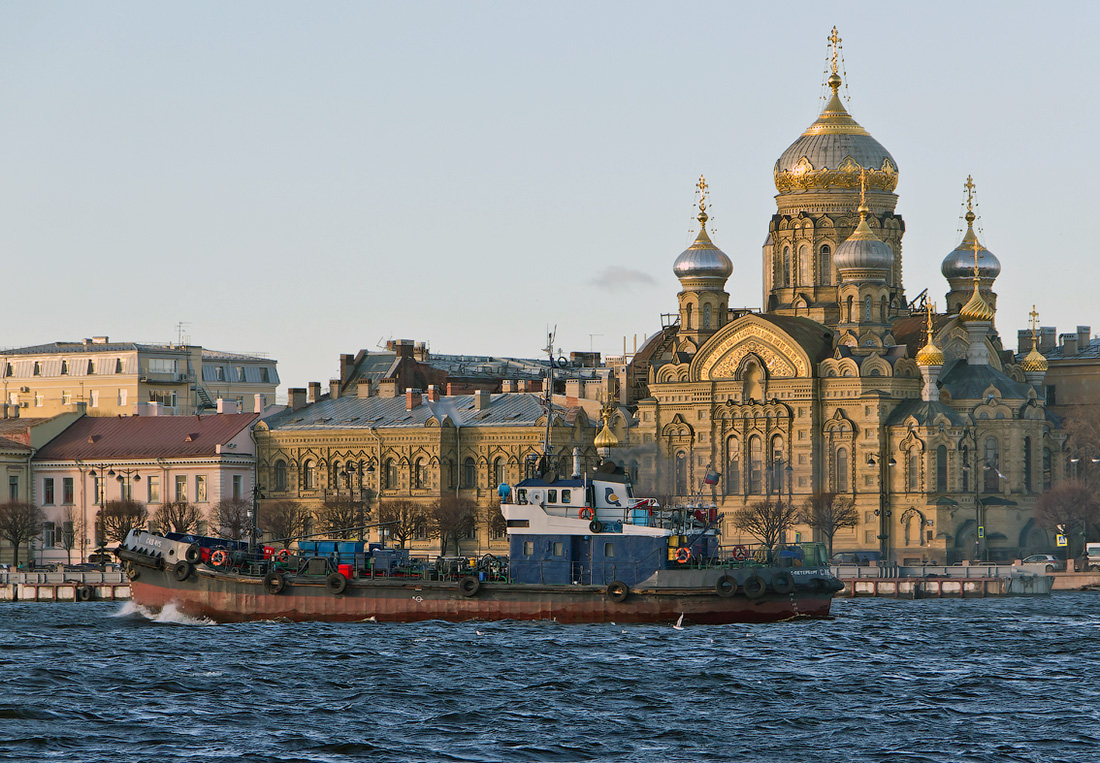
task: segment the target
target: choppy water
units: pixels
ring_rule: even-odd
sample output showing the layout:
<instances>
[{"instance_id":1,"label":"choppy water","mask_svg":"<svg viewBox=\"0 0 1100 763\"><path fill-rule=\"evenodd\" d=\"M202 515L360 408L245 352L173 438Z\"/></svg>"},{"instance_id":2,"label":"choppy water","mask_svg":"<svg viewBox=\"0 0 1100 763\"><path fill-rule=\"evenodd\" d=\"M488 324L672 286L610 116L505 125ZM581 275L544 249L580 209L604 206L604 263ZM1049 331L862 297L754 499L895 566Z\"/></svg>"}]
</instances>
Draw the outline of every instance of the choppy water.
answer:
<instances>
[{"instance_id":1,"label":"choppy water","mask_svg":"<svg viewBox=\"0 0 1100 763\"><path fill-rule=\"evenodd\" d=\"M1100 594L1079 593L1048 597L949 601L836 600L833 620L745 626L566 626L553 623L301 624L264 623L215 625L170 616L152 620L121 604L0 604L0 760L73 762L228 761L796 761L802 762L1095 761L1100 754Z\"/></svg>"}]
</instances>

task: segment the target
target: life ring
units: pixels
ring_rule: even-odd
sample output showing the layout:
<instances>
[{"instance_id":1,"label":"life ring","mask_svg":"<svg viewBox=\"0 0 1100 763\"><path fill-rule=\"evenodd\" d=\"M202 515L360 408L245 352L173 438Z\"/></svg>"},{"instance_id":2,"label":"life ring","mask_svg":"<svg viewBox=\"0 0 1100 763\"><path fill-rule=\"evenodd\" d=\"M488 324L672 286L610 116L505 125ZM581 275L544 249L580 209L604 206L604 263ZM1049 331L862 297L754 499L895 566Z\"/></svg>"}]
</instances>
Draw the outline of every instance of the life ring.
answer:
<instances>
[{"instance_id":1,"label":"life ring","mask_svg":"<svg viewBox=\"0 0 1100 763\"><path fill-rule=\"evenodd\" d=\"M91 601L93 590L88 584L80 583L75 590L76 601L85 602Z\"/></svg>"},{"instance_id":2,"label":"life ring","mask_svg":"<svg viewBox=\"0 0 1100 763\"><path fill-rule=\"evenodd\" d=\"M603 523L598 520L594 519L589 523L589 529L592 534L597 534L602 533L604 528Z\"/></svg>"},{"instance_id":3,"label":"life ring","mask_svg":"<svg viewBox=\"0 0 1100 763\"><path fill-rule=\"evenodd\" d=\"M592 520L595 518L595 514L592 508L586 506L581 508L579 512L579 518L583 520Z\"/></svg>"},{"instance_id":4,"label":"life ring","mask_svg":"<svg viewBox=\"0 0 1100 763\"><path fill-rule=\"evenodd\" d=\"M467 576L462 578L459 584L459 590L464 597L472 597L476 595L480 588L480 582L477 577L471 576Z\"/></svg>"},{"instance_id":5,"label":"life ring","mask_svg":"<svg viewBox=\"0 0 1100 763\"><path fill-rule=\"evenodd\" d=\"M199 562L201 559L201 548L197 543L193 543L186 549L184 557L186 561L193 564Z\"/></svg>"},{"instance_id":6,"label":"life ring","mask_svg":"<svg viewBox=\"0 0 1100 763\"><path fill-rule=\"evenodd\" d=\"M529 493L529 497L531 502L537 504L541 504L543 500L543 492L538 490L534 490Z\"/></svg>"},{"instance_id":7,"label":"life ring","mask_svg":"<svg viewBox=\"0 0 1100 763\"><path fill-rule=\"evenodd\" d=\"M691 558L691 552L689 548L685 547L681 547L677 550L675 558L677 562L681 564L687 563Z\"/></svg>"},{"instance_id":8,"label":"life ring","mask_svg":"<svg viewBox=\"0 0 1100 763\"><path fill-rule=\"evenodd\" d=\"M765 594L767 586L766 581L758 575L754 574L745 581L742 587L747 597L751 599L757 599Z\"/></svg>"},{"instance_id":9,"label":"life ring","mask_svg":"<svg viewBox=\"0 0 1100 763\"><path fill-rule=\"evenodd\" d=\"M288 549L285 548L278 551L275 556L275 560L280 563L288 563L290 558L290 553Z\"/></svg>"},{"instance_id":10,"label":"life ring","mask_svg":"<svg viewBox=\"0 0 1100 763\"><path fill-rule=\"evenodd\" d=\"M346 590L348 583L348 578L339 572L333 572L328 575L326 579L326 586L329 592L335 595L341 594Z\"/></svg>"},{"instance_id":11,"label":"life ring","mask_svg":"<svg viewBox=\"0 0 1100 763\"><path fill-rule=\"evenodd\" d=\"M213 551L210 557L210 564L215 567L220 567L226 564L229 558L227 551L223 549L218 549Z\"/></svg>"},{"instance_id":12,"label":"life ring","mask_svg":"<svg viewBox=\"0 0 1100 763\"><path fill-rule=\"evenodd\" d=\"M743 545L735 545L733 552L734 559L738 561L743 561L747 559L749 555L747 547Z\"/></svg>"},{"instance_id":13,"label":"life ring","mask_svg":"<svg viewBox=\"0 0 1100 763\"><path fill-rule=\"evenodd\" d=\"M776 593L781 594L789 594L794 588L794 580L791 574L784 569L774 574L772 581L772 586Z\"/></svg>"},{"instance_id":14,"label":"life ring","mask_svg":"<svg viewBox=\"0 0 1100 763\"><path fill-rule=\"evenodd\" d=\"M622 602L626 600L630 591L629 587L624 583L620 581L614 581L607 586L606 591L608 598L615 602Z\"/></svg>"},{"instance_id":15,"label":"life ring","mask_svg":"<svg viewBox=\"0 0 1100 763\"><path fill-rule=\"evenodd\" d=\"M272 571L267 573L263 581L263 586L266 591L271 594L277 594L282 592L286 585L284 577L276 571Z\"/></svg>"},{"instance_id":16,"label":"life ring","mask_svg":"<svg viewBox=\"0 0 1100 763\"><path fill-rule=\"evenodd\" d=\"M736 581L729 576L724 574L715 582L715 591L718 596L724 598L729 598L735 595L738 587Z\"/></svg>"},{"instance_id":17,"label":"life ring","mask_svg":"<svg viewBox=\"0 0 1100 763\"><path fill-rule=\"evenodd\" d=\"M185 581L191 575L192 569L191 563L182 560L173 565L172 574L175 580L181 582Z\"/></svg>"}]
</instances>

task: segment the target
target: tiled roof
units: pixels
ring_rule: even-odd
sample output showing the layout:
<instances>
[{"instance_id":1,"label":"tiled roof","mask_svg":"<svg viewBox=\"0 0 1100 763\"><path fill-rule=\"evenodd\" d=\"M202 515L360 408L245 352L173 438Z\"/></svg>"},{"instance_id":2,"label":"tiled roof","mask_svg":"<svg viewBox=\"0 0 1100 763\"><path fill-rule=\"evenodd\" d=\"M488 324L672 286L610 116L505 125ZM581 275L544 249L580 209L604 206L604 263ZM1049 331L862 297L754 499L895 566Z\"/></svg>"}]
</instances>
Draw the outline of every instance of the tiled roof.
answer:
<instances>
[{"instance_id":1,"label":"tiled roof","mask_svg":"<svg viewBox=\"0 0 1100 763\"><path fill-rule=\"evenodd\" d=\"M965 425L966 421L958 412L938 401L926 401L919 399L910 399L902 402L891 412L886 422L888 426L900 423L910 415L915 417L919 425L926 426L933 424L937 416L943 414L952 425L959 426Z\"/></svg>"},{"instance_id":2,"label":"tiled roof","mask_svg":"<svg viewBox=\"0 0 1100 763\"><path fill-rule=\"evenodd\" d=\"M0 451L16 451L28 453L33 450L30 446L26 444L7 437L0 436Z\"/></svg>"},{"instance_id":3,"label":"tiled roof","mask_svg":"<svg viewBox=\"0 0 1100 763\"><path fill-rule=\"evenodd\" d=\"M423 427L432 416L441 421L448 416L456 426L532 426L543 414L543 402L540 396L528 393L509 393L490 395L490 405L483 410L475 410L472 395L442 396L438 402L423 402L409 412L404 395L392 398L346 396L335 399L328 398L294 411L286 410L264 420L272 430L361 429L403 427ZM555 412L564 416L566 410L555 405Z\"/></svg>"},{"instance_id":4,"label":"tiled roof","mask_svg":"<svg viewBox=\"0 0 1100 763\"><path fill-rule=\"evenodd\" d=\"M276 362L272 359L263 355L243 354L202 348L202 360L234 360L264 362Z\"/></svg>"},{"instance_id":5,"label":"tiled roof","mask_svg":"<svg viewBox=\"0 0 1100 763\"><path fill-rule=\"evenodd\" d=\"M0 355L62 354L115 352L140 350L161 352L173 350L184 352L183 348L161 345L139 344L131 342L97 343L56 342L46 344L17 348L11 348L0 351Z\"/></svg>"},{"instance_id":6,"label":"tiled roof","mask_svg":"<svg viewBox=\"0 0 1100 763\"><path fill-rule=\"evenodd\" d=\"M259 414L221 414L202 416L141 416L119 417L85 417L78 420L37 452L35 461L76 459L93 461L100 459L171 457L194 457L215 455L217 445L226 443L257 419Z\"/></svg>"},{"instance_id":7,"label":"tiled roof","mask_svg":"<svg viewBox=\"0 0 1100 763\"><path fill-rule=\"evenodd\" d=\"M1029 385L1017 382L989 365L970 366L966 359L958 359L945 366L939 378L940 388L946 388L953 400L980 400L988 387L993 386L1006 398L1027 400L1033 390Z\"/></svg>"}]
</instances>

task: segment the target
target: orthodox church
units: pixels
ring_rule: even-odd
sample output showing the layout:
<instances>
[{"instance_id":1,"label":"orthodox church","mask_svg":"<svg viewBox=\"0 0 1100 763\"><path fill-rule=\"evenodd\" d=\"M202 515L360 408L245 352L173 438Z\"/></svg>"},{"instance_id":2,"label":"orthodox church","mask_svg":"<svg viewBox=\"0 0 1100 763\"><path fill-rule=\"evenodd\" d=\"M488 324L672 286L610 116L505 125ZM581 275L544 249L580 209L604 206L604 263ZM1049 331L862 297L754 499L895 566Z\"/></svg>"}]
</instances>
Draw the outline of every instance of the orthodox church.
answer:
<instances>
[{"instance_id":1,"label":"orthodox church","mask_svg":"<svg viewBox=\"0 0 1100 763\"><path fill-rule=\"evenodd\" d=\"M819 117L779 156L774 169L777 209L769 222L763 250L763 311L731 309L725 286L736 265L707 234L707 183L699 181L698 237L672 264L680 285L677 313L637 351L625 373L634 417L619 421L621 457L646 478L641 486L680 501L701 497L719 503L727 543L740 537L731 520L735 510L768 498L802 504L814 493L835 492L850 497L859 513L858 526L837 531L832 548L894 563L951 563L966 559L1008 560L1052 547L1052 537L1033 520L1036 498L1065 468L1059 420L1047 412L1041 390L1047 362L1034 350L1020 362L1003 348L995 326L998 259L981 244L974 229L974 182L967 178L967 233L941 264L948 288L941 312L925 298L908 302L902 280L903 218L896 212L899 164L849 113L841 100L837 34L833 28L829 99ZM815 531L803 525L794 529L806 541Z\"/></svg>"}]
</instances>

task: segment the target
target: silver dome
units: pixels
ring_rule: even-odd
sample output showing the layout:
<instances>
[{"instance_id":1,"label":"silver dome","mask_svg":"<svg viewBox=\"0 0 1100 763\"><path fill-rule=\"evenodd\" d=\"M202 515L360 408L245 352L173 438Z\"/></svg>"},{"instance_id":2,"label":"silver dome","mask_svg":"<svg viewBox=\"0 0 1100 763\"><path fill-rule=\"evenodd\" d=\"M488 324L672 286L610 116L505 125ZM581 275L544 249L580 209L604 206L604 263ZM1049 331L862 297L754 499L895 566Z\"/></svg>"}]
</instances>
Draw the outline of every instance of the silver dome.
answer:
<instances>
[{"instance_id":1,"label":"silver dome","mask_svg":"<svg viewBox=\"0 0 1100 763\"><path fill-rule=\"evenodd\" d=\"M850 237L837 247L834 257L834 266L838 271L851 270L868 270L889 271L894 267L895 258L892 249L874 234L863 218Z\"/></svg>"},{"instance_id":2,"label":"silver dome","mask_svg":"<svg viewBox=\"0 0 1100 763\"><path fill-rule=\"evenodd\" d=\"M977 243L978 253L978 270L979 278L984 281L991 281L996 279L1001 271L1001 265L998 259L987 249L979 243L971 225L957 248L947 255L941 264L941 273L948 279L972 278L974 273L974 244Z\"/></svg>"},{"instance_id":3,"label":"silver dome","mask_svg":"<svg viewBox=\"0 0 1100 763\"><path fill-rule=\"evenodd\" d=\"M729 257L714 245L703 227L699 233L694 243L686 250L678 256L674 263L673 270L677 278L727 278L733 273L733 264Z\"/></svg>"}]
</instances>

